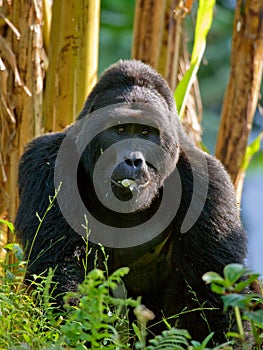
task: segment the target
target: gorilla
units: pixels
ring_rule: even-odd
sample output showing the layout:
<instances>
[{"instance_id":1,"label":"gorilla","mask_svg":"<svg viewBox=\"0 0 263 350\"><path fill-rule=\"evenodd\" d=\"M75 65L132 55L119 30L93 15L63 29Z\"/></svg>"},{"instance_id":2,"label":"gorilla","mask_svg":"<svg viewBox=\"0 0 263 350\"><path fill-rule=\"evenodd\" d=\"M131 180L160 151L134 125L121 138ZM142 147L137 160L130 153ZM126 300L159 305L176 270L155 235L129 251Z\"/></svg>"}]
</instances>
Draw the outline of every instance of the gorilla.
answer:
<instances>
[{"instance_id":1,"label":"gorilla","mask_svg":"<svg viewBox=\"0 0 263 350\"><path fill-rule=\"evenodd\" d=\"M154 323L159 324L150 331L159 332L165 325L161 322L162 318L180 314L176 321L176 326L187 329L195 340L202 340L213 330L215 342L225 342L225 333L229 330L230 316L223 312L222 300L203 283L202 276L208 271L215 271L221 274L225 265L232 263L243 264L246 254L246 236L241 223L234 190L229 176L218 160L194 146L180 125L172 92L162 77L148 65L136 60L121 60L105 71L87 99L76 121L63 132L51 133L37 138L29 144L20 161L18 182L20 202L15 223L16 230L28 260L26 280L29 285L33 274L39 274L51 267L55 272L54 279L57 283L56 291L58 304L63 304L63 294L68 291L75 291L86 275L83 263L87 249L87 236L90 250L87 269L91 270L95 265L104 269L104 258L100 252L99 243L103 245L108 256L107 264L110 273L123 266L128 266L131 270L124 280L128 298L142 296L142 301L155 315ZM55 191L60 188L51 208L46 212ZM39 229L39 217L45 216ZM202 304L204 311L198 310ZM174 325L175 318L169 321Z\"/></svg>"}]
</instances>

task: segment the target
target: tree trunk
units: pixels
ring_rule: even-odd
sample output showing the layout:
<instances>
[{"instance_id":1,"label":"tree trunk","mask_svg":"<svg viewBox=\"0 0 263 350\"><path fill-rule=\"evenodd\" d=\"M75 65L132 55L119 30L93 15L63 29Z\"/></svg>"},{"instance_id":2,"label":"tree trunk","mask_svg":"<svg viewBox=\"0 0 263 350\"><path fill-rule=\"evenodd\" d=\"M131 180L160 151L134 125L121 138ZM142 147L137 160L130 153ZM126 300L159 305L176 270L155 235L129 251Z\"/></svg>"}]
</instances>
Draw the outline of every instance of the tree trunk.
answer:
<instances>
[{"instance_id":1,"label":"tree trunk","mask_svg":"<svg viewBox=\"0 0 263 350\"><path fill-rule=\"evenodd\" d=\"M160 52L163 29L165 10L166 0L137 0L136 3L134 23L133 39L132 54L132 58L140 60L150 65L157 70L158 67L158 63Z\"/></svg>"},{"instance_id":2,"label":"tree trunk","mask_svg":"<svg viewBox=\"0 0 263 350\"><path fill-rule=\"evenodd\" d=\"M17 169L19 156L22 152L26 143L41 132L42 113L43 73L43 47L41 23L42 23L42 1L38 0L31 2L24 0L13 3L11 20L16 30L9 34L10 41L7 37L1 39L6 47L5 53L3 59L6 67L11 67L13 72L5 71L8 75L7 86L7 94L4 96L7 108L6 113L13 117L14 134L10 135L6 142L5 146L8 155L5 166L6 175L5 190L9 198L6 209L10 220L14 220L16 210L17 194L16 196L17 180Z\"/></svg>"},{"instance_id":3,"label":"tree trunk","mask_svg":"<svg viewBox=\"0 0 263 350\"><path fill-rule=\"evenodd\" d=\"M168 83L172 91L175 90L178 80L183 77L190 65L189 53L185 42L184 27L184 18L191 11L192 5L192 0L184 2L177 0L156 1L146 0L137 0L136 7L134 25L134 37L132 51L132 57L140 60L150 65L161 73ZM199 86L197 80L191 90L185 110L183 121L183 127L195 144L200 147L201 137L202 131L200 123L202 112L202 105L199 90Z\"/></svg>"},{"instance_id":4,"label":"tree trunk","mask_svg":"<svg viewBox=\"0 0 263 350\"><path fill-rule=\"evenodd\" d=\"M4 218L14 222L17 206L17 173L20 154L23 152L25 144L34 137L40 134L42 123L42 105L43 83L44 76L43 67L44 54L43 50L42 29L42 0L37 0L33 1L21 0L13 3L10 7L10 13L9 18L5 18L7 25L4 35L0 37L1 43L1 82L0 101L1 122L0 126L1 132L1 165L2 171L0 200L0 204L1 215L4 211ZM13 234L8 232L5 241L14 242Z\"/></svg>"},{"instance_id":5,"label":"tree trunk","mask_svg":"<svg viewBox=\"0 0 263 350\"><path fill-rule=\"evenodd\" d=\"M241 169L247 145L248 138L251 128L258 100L261 81L262 77L263 57L263 21L262 17L263 9L263 0L254 0L246 1L238 0L235 16L233 34L231 61L231 69L229 82L226 91L222 109L221 120L216 149L216 155L223 163L226 167L238 192L237 195L239 202L244 177L244 173Z\"/></svg>"}]
</instances>

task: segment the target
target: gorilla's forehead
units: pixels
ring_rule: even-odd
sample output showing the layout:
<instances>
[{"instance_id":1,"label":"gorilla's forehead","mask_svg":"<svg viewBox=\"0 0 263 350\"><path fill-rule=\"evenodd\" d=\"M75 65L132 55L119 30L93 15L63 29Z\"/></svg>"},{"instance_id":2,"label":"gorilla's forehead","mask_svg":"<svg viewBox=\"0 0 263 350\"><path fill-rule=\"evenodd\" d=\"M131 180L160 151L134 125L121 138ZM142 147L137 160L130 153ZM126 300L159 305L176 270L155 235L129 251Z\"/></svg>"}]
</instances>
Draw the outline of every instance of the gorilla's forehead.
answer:
<instances>
[{"instance_id":1,"label":"gorilla's forehead","mask_svg":"<svg viewBox=\"0 0 263 350\"><path fill-rule=\"evenodd\" d=\"M120 124L133 123L140 124L158 129L162 145L168 143L174 146L179 140L178 136L180 131L180 123L177 115L167 110L161 109L146 103L121 103L119 104L112 105L94 111L78 120L69 131L69 136L73 138L79 153L81 154L89 143L96 137L105 131L112 127Z\"/></svg>"},{"instance_id":2,"label":"gorilla's forehead","mask_svg":"<svg viewBox=\"0 0 263 350\"><path fill-rule=\"evenodd\" d=\"M176 120L177 116L171 113L170 111L158 108L158 109L151 105L146 103L121 103L99 109L89 114L86 118L82 118L79 122L83 125L84 129L91 131L93 133L97 134L108 128L121 124L132 123L146 125L152 127L170 134L176 133Z\"/></svg>"}]
</instances>

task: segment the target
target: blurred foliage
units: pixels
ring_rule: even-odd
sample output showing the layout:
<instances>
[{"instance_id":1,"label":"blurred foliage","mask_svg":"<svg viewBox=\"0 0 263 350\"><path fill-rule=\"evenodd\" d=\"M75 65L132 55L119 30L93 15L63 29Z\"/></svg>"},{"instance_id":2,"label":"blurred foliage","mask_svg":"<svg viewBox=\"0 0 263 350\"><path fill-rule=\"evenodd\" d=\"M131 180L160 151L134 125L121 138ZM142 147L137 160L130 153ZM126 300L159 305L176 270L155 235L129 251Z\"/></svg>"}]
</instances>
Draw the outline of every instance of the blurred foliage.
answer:
<instances>
[{"instance_id":1,"label":"blurred foliage","mask_svg":"<svg viewBox=\"0 0 263 350\"><path fill-rule=\"evenodd\" d=\"M228 81L230 69L231 38L234 14L234 10L224 7L217 2L213 23L207 39L207 45L203 61L203 65L200 66L199 74L198 75L204 111L202 123L203 129L203 140L211 153L214 153L215 146L219 124L221 108L225 89Z\"/></svg>"},{"instance_id":2,"label":"blurred foliage","mask_svg":"<svg viewBox=\"0 0 263 350\"><path fill-rule=\"evenodd\" d=\"M133 22L135 6L135 0L118 0L110 1L102 0L101 5L101 19L100 42L99 71L100 73L107 67L121 58L130 58L131 52L132 36Z\"/></svg>"},{"instance_id":3,"label":"blurred foliage","mask_svg":"<svg viewBox=\"0 0 263 350\"><path fill-rule=\"evenodd\" d=\"M207 45L204 58L203 63L200 67L199 76L200 86L202 93L202 99L205 107L221 107L224 92L228 79L230 65L231 37L234 12L230 10L228 10L217 4L215 11L212 27L207 39Z\"/></svg>"}]
</instances>

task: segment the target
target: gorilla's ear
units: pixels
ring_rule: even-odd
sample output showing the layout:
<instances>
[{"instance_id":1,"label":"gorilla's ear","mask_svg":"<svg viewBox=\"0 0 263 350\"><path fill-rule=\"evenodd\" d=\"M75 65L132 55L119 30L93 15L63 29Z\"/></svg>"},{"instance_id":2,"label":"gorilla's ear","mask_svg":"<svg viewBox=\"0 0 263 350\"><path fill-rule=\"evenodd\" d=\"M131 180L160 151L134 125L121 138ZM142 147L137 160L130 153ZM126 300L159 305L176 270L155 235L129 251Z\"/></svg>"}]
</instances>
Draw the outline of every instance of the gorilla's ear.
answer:
<instances>
[{"instance_id":1,"label":"gorilla's ear","mask_svg":"<svg viewBox=\"0 0 263 350\"><path fill-rule=\"evenodd\" d=\"M99 80L88 97L86 101L83 109L79 116L80 119L94 110L120 102L143 102L141 101L152 103L153 100L163 100L169 111L177 113L173 95L167 83L162 76L149 66L137 60L121 60L114 64L104 71ZM151 97L154 95L154 99Z\"/></svg>"}]
</instances>

